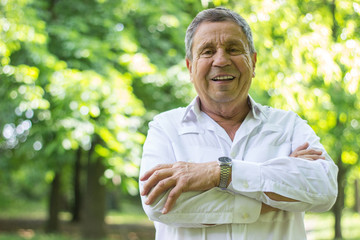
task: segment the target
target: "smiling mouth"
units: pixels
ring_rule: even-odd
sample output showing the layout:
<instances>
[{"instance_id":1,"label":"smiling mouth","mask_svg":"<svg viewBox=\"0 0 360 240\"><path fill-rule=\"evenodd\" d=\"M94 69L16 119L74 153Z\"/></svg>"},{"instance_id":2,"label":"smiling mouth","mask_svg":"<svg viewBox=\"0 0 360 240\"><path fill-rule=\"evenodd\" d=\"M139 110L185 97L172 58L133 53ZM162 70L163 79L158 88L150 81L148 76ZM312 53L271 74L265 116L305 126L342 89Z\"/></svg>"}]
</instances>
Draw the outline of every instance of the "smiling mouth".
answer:
<instances>
[{"instance_id":1,"label":"smiling mouth","mask_svg":"<svg viewBox=\"0 0 360 240\"><path fill-rule=\"evenodd\" d=\"M226 76L218 76L214 78L213 78L210 80L217 81L230 81L234 79L236 77L228 75Z\"/></svg>"}]
</instances>

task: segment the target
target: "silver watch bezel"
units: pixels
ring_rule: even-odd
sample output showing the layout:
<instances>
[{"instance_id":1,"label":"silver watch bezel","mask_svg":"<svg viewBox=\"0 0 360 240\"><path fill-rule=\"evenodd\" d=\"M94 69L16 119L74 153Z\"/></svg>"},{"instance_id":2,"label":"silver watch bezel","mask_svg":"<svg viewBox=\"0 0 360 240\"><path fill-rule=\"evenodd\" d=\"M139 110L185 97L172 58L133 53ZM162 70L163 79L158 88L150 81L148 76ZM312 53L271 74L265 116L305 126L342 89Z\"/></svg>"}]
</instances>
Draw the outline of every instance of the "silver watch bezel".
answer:
<instances>
[{"instance_id":1,"label":"silver watch bezel","mask_svg":"<svg viewBox=\"0 0 360 240\"><path fill-rule=\"evenodd\" d=\"M232 159L228 157L224 156L223 157L219 157L218 160L219 165L221 166L225 165L226 166L232 166Z\"/></svg>"}]
</instances>

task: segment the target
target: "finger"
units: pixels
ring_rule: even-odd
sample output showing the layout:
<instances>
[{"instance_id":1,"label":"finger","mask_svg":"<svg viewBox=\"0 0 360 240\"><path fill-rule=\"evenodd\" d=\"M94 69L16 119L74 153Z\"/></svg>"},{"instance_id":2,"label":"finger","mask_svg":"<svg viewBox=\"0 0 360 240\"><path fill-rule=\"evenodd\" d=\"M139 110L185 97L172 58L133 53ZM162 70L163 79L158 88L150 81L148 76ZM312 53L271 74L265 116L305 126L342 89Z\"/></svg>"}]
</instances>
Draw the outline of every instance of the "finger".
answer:
<instances>
[{"instance_id":1,"label":"finger","mask_svg":"<svg viewBox=\"0 0 360 240\"><path fill-rule=\"evenodd\" d=\"M308 148L309 144L310 143L306 142L305 143L296 148L290 155L290 157L297 157L299 153L300 152L306 150Z\"/></svg>"},{"instance_id":2,"label":"finger","mask_svg":"<svg viewBox=\"0 0 360 240\"><path fill-rule=\"evenodd\" d=\"M322 151L321 150L311 149L305 149L307 150L302 150L294 152L289 156L294 157L300 157L306 155L322 155Z\"/></svg>"},{"instance_id":3,"label":"finger","mask_svg":"<svg viewBox=\"0 0 360 240\"><path fill-rule=\"evenodd\" d=\"M303 151L314 154L322 154L322 150L311 148L309 149L303 150Z\"/></svg>"},{"instance_id":4,"label":"finger","mask_svg":"<svg viewBox=\"0 0 360 240\"><path fill-rule=\"evenodd\" d=\"M140 177L140 181L145 181L151 177L154 173L155 171L167 168L170 168L174 165L172 164L160 164L158 165L146 172Z\"/></svg>"},{"instance_id":5,"label":"finger","mask_svg":"<svg viewBox=\"0 0 360 240\"><path fill-rule=\"evenodd\" d=\"M172 188L176 185L176 180L175 182L172 178L168 178L159 182L151 191L148 195L148 197L145 203L145 204L149 205L153 203L161 194L167 191Z\"/></svg>"},{"instance_id":6,"label":"finger","mask_svg":"<svg viewBox=\"0 0 360 240\"><path fill-rule=\"evenodd\" d=\"M295 152L302 150L306 150L309 146L309 144L310 143L306 142L305 143L296 148L294 151Z\"/></svg>"},{"instance_id":7,"label":"finger","mask_svg":"<svg viewBox=\"0 0 360 240\"><path fill-rule=\"evenodd\" d=\"M162 211L163 214L165 214L169 212L173 207L175 204L177 199L178 199L182 192L182 186L180 185L178 185L172 189L169 194L167 198L166 202Z\"/></svg>"},{"instance_id":8,"label":"finger","mask_svg":"<svg viewBox=\"0 0 360 240\"><path fill-rule=\"evenodd\" d=\"M148 179L148 181L144 184L143 189L141 193L142 196L147 195L153 187L157 185L160 181L169 177L172 176L173 172L171 169L159 169L161 170L156 170Z\"/></svg>"},{"instance_id":9,"label":"finger","mask_svg":"<svg viewBox=\"0 0 360 240\"><path fill-rule=\"evenodd\" d=\"M308 150L303 150L297 153L297 156L300 157L306 155L318 155L318 156L322 155L322 151L320 150L310 149L306 149Z\"/></svg>"}]
</instances>

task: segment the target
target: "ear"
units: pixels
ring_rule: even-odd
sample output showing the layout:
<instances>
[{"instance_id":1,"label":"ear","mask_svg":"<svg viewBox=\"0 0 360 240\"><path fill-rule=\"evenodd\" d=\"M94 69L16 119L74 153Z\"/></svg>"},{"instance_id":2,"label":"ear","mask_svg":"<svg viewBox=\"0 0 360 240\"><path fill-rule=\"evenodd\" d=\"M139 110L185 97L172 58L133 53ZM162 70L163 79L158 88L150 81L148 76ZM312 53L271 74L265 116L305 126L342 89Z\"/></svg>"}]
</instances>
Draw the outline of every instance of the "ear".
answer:
<instances>
[{"instance_id":1,"label":"ear","mask_svg":"<svg viewBox=\"0 0 360 240\"><path fill-rule=\"evenodd\" d=\"M186 59L186 63L187 69L188 69L190 74L192 73L192 64L191 59L190 61L187 57Z\"/></svg>"},{"instance_id":2,"label":"ear","mask_svg":"<svg viewBox=\"0 0 360 240\"><path fill-rule=\"evenodd\" d=\"M257 59L257 53L255 53L257 52L253 53L252 58L251 56L253 68L253 74L252 74L254 79L255 75L255 71Z\"/></svg>"},{"instance_id":3,"label":"ear","mask_svg":"<svg viewBox=\"0 0 360 240\"><path fill-rule=\"evenodd\" d=\"M253 53L252 57L253 69L255 70L257 59L257 53L255 53L257 52Z\"/></svg>"},{"instance_id":4,"label":"ear","mask_svg":"<svg viewBox=\"0 0 360 240\"><path fill-rule=\"evenodd\" d=\"M190 75L190 79L192 83L193 82L192 71L192 61L187 58L186 59L186 65Z\"/></svg>"}]
</instances>

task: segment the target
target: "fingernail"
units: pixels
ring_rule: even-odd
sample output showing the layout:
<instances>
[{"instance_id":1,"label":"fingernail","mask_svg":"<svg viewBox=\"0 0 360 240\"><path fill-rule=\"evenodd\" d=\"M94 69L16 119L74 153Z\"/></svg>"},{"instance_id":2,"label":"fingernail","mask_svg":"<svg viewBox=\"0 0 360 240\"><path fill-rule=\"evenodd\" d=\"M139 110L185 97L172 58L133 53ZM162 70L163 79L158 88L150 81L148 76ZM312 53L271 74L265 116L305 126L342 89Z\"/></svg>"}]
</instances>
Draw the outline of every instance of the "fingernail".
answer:
<instances>
[{"instance_id":1,"label":"fingernail","mask_svg":"<svg viewBox=\"0 0 360 240\"><path fill-rule=\"evenodd\" d=\"M162 214L166 214L167 213L167 209L165 208L163 208L162 213Z\"/></svg>"},{"instance_id":2,"label":"fingernail","mask_svg":"<svg viewBox=\"0 0 360 240\"><path fill-rule=\"evenodd\" d=\"M149 205L150 202L148 198L145 202L146 205Z\"/></svg>"}]
</instances>

